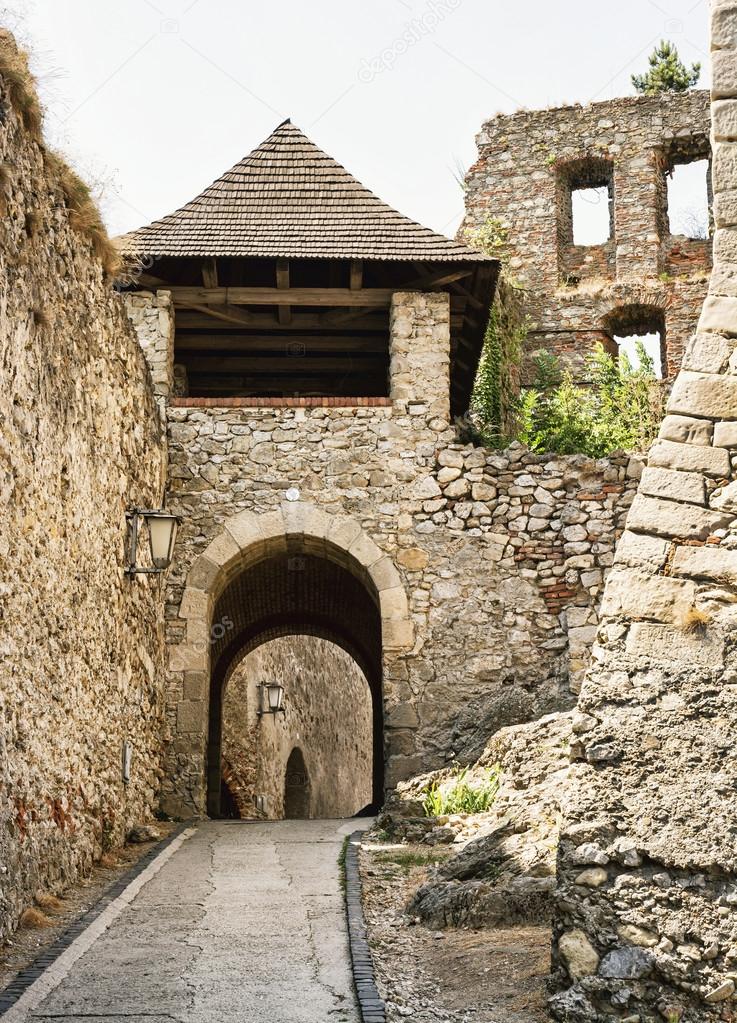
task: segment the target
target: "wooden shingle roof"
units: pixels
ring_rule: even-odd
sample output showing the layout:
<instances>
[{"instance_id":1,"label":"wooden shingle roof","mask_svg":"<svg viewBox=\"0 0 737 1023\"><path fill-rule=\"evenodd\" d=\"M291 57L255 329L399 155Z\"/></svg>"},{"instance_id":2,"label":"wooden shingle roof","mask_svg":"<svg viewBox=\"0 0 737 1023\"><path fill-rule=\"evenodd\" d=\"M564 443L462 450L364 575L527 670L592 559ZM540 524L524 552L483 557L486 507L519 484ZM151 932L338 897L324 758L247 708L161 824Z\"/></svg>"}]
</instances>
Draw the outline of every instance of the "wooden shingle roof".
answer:
<instances>
[{"instance_id":1,"label":"wooden shingle roof","mask_svg":"<svg viewBox=\"0 0 737 1023\"><path fill-rule=\"evenodd\" d=\"M319 148L290 121L285 121L259 146L197 196L174 213L121 237L117 242L123 254L156 257L275 257L453 262L486 261L486 256L412 221L386 204Z\"/></svg>"}]
</instances>

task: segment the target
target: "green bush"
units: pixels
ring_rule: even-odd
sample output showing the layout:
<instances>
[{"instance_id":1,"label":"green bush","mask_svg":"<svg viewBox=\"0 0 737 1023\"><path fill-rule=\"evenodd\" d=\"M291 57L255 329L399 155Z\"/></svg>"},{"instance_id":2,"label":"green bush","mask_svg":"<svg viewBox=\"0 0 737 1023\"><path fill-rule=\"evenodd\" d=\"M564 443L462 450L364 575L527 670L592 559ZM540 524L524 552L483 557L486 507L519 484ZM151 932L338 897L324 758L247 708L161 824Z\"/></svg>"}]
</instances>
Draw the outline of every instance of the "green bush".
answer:
<instances>
[{"instance_id":1,"label":"green bush","mask_svg":"<svg viewBox=\"0 0 737 1023\"><path fill-rule=\"evenodd\" d=\"M549 353L538 353L534 386L520 394L518 439L535 451L565 454L584 453L594 457L602 457L616 450L645 451L654 440L664 411L664 390L662 382L655 376L653 362L639 339L635 344L639 365L635 369L626 355L621 353L616 360L598 344L586 363L589 385L576 385L569 371L563 371L558 360Z\"/></svg>"},{"instance_id":2,"label":"green bush","mask_svg":"<svg viewBox=\"0 0 737 1023\"><path fill-rule=\"evenodd\" d=\"M423 791L423 807L428 818L460 813L481 813L487 811L495 801L500 783L500 767L496 765L487 771L480 781L467 781L467 767L443 783L433 782Z\"/></svg>"}]
</instances>

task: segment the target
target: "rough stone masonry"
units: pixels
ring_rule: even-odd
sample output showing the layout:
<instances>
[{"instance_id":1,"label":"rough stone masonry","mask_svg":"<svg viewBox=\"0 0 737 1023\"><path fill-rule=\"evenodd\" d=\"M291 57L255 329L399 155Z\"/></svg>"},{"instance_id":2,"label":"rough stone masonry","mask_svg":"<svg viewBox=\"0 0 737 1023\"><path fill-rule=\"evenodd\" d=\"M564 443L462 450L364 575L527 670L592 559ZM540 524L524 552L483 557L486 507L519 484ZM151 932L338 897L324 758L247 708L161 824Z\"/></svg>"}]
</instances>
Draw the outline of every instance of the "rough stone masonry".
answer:
<instances>
[{"instance_id":1,"label":"rough stone masonry","mask_svg":"<svg viewBox=\"0 0 737 1023\"><path fill-rule=\"evenodd\" d=\"M689 1022L734 1018L737 975L737 866L735 834L737 683L737 480L737 4L732 0L715 0L712 10L713 85L712 106L715 266L697 330L688 347L669 401L668 411L628 517L603 597L602 618L592 666L584 682L573 727L573 781L568 793L559 859L559 888L555 926L555 962L560 991L551 1001L557 1019L569 1021L662 1019Z\"/></svg>"},{"instance_id":2,"label":"rough stone masonry","mask_svg":"<svg viewBox=\"0 0 737 1023\"><path fill-rule=\"evenodd\" d=\"M133 330L87 238L74 228L57 175L57 165L19 119L0 80L0 380L0 662L0 943L11 934L23 909L39 890L61 892L108 849L123 842L128 827L151 814L159 796L164 657L161 581L126 578L126 511L135 505L156 506L161 500L165 472L164 443L147 366ZM123 742L132 745L131 781L124 783L121 761Z\"/></svg>"},{"instance_id":3,"label":"rough stone masonry","mask_svg":"<svg viewBox=\"0 0 737 1023\"><path fill-rule=\"evenodd\" d=\"M505 276L523 290L524 315L529 323L527 351L548 350L561 357L580 377L584 372L584 359L597 342L616 354L615 337L660 332L663 377L675 376L707 288L711 263L711 238L671 234L668 205L668 176L683 163L710 159L708 92L693 92L621 98L596 103L500 115L486 122L477 138L478 159L468 173L463 233L471 242L491 219L506 235L497 239L507 254ZM572 197L578 189L602 188L608 197L610 229L608 240L592 245L575 244Z\"/></svg>"}]
</instances>

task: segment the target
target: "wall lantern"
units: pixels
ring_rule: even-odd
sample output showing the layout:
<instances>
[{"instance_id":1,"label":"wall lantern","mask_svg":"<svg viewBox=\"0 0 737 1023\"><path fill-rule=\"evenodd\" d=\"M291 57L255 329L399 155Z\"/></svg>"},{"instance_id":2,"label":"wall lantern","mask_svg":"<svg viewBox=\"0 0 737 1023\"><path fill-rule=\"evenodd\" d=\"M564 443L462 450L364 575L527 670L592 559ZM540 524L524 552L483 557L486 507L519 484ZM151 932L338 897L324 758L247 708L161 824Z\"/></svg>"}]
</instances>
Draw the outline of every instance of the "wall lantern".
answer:
<instances>
[{"instance_id":1,"label":"wall lantern","mask_svg":"<svg viewBox=\"0 0 737 1023\"><path fill-rule=\"evenodd\" d=\"M171 563L179 518L164 510L155 510L135 509L125 515L130 524L129 555L129 565L126 569L126 574L133 576L137 574L159 574L164 572ZM140 528L143 521L146 525L148 530L151 562L152 566L139 566L137 562Z\"/></svg>"},{"instance_id":2,"label":"wall lantern","mask_svg":"<svg viewBox=\"0 0 737 1023\"><path fill-rule=\"evenodd\" d=\"M283 686L275 683L261 683L258 685L259 695L259 705L258 716L260 717L266 714L270 714L275 716L279 713L285 713L284 702L284 697L285 691Z\"/></svg>"}]
</instances>

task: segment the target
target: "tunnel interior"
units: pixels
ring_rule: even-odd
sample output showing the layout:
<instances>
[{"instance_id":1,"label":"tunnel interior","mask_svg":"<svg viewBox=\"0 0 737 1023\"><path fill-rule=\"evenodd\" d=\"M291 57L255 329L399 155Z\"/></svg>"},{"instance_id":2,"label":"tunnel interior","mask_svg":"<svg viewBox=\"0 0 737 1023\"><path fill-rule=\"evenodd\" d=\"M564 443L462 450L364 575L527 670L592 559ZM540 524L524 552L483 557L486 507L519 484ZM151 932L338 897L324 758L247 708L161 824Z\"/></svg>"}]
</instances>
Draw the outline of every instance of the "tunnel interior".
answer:
<instances>
[{"instance_id":1,"label":"tunnel interior","mask_svg":"<svg viewBox=\"0 0 737 1023\"><path fill-rule=\"evenodd\" d=\"M274 663L293 665L284 673L285 703L284 719L297 708L290 706L290 695L309 692L309 687L321 687L325 691L311 693L323 716L327 707L333 715L334 727L351 737L362 711L355 701L346 701L342 689L356 673L365 680L370 718L364 757L371 767L370 791L372 805L379 806L383 798L383 722L381 648L381 620L377 593L367 574L341 551L334 558L309 551L297 538L291 538L286 550L268 552L234 576L217 600L213 614L207 774L207 805L209 817L248 816L248 806L239 803L237 785L232 784L237 766L226 759L223 741L223 715L227 689L236 686L239 669L255 661L257 671L269 673ZM263 715L257 718L252 735L268 736L283 725L278 715ZM292 637L289 662L264 657L286 637ZM304 746L298 750L306 770L299 772L309 778L318 751ZM324 643L326 661L325 670L316 669L318 642ZM300 637L304 637L304 648L313 657L308 666L299 663ZM281 785L286 799L286 763L273 766L281 771ZM250 698L253 703L256 683L274 680L260 677L250 679ZM343 663L328 651L331 646L339 648ZM256 807L254 815L262 815L263 807ZM348 659L358 667L350 672Z\"/></svg>"}]
</instances>

